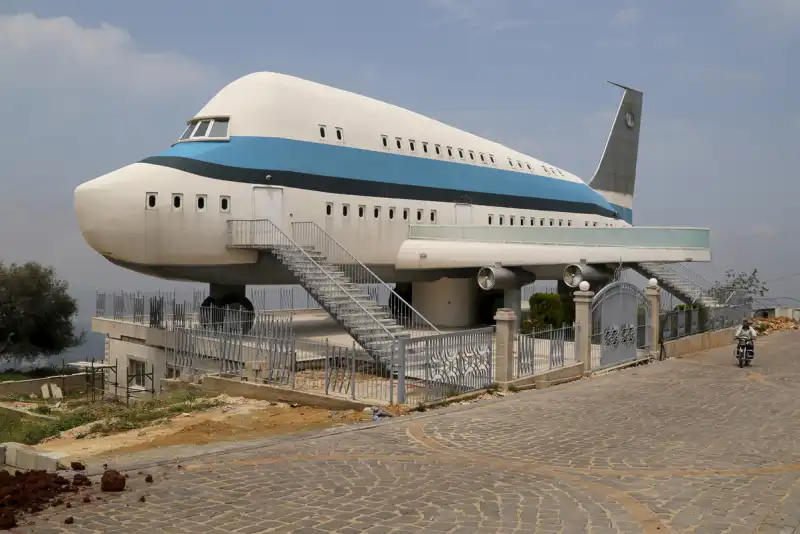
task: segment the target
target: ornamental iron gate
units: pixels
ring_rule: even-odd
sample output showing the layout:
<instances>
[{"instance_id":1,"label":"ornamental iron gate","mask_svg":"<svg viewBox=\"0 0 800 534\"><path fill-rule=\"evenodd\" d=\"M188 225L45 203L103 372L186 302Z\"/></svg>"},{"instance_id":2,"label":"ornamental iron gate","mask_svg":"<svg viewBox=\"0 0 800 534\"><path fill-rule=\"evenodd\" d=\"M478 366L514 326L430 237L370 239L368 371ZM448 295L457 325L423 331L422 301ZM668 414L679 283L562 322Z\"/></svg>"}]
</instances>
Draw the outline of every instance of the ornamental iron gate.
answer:
<instances>
[{"instance_id":1,"label":"ornamental iron gate","mask_svg":"<svg viewBox=\"0 0 800 534\"><path fill-rule=\"evenodd\" d=\"M604 287L594 296L591 306L593 367L602 369L637 359L640 353L647 355L651 346L650 305L644 294L635 286L626 282L616 281ZM599 350L599 360L594 356Z\"/></svg>"}]
</instances>

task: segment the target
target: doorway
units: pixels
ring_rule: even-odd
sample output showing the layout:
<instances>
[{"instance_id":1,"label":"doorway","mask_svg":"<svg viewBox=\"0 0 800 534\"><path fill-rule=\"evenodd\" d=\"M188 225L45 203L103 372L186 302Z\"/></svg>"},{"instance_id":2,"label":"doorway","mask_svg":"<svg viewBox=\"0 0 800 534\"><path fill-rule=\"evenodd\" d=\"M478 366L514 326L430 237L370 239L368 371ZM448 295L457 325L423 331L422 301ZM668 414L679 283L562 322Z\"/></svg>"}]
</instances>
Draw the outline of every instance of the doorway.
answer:
<instances>
[{"instance_id":1,"label":"doorway","mask_svg":"<svg viewBox=\"0 0 800 534\"><path fill-rule=\"evenodd\" d=\"M472 205L468 204L455 204L455 224L461 226L465 226L472 225Z\"/></svg>"}]
</instances>

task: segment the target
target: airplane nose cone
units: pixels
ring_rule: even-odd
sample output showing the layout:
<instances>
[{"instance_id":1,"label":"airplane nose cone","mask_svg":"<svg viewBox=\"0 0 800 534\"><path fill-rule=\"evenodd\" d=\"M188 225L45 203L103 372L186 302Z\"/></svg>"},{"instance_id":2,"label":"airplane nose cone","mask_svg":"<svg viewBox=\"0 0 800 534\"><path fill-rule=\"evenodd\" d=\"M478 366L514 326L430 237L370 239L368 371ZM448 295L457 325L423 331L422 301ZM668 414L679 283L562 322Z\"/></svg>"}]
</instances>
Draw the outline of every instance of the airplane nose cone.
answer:
<instances>
[{"instance_id":1,"label":"airplane nose cone","mask_svg":"<svg viewBox=\"0 0 800 534\"><path fill-rule=\"evenodd\" d=\"M143 252L143 211L144 193L137 195L136 166L128 166L80 185L75 189L74 196L75 209L80 230L84 238L93 249L109 259L125 261L137 261Z\"/></svg>"}]
</instances>

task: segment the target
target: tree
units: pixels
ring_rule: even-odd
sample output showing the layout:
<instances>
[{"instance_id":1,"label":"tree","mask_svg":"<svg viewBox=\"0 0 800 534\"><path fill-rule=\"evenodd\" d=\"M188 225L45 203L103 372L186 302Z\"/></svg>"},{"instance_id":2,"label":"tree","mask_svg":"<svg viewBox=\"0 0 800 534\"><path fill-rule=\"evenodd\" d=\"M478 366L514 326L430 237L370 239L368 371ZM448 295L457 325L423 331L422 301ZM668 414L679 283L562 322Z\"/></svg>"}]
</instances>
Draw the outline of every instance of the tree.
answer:
<instances>
[{"instance_id":1,"label":"tree","mask_svg":"<svg viewBox=\"0 0 800 534\"><path fill-rule=\"evenodd\" d=\"M759 279L757 269L753 269L752 273L740 272L729 270L725 272L725 280L722 282L717 282L712 289L712 295L721 302L735 304L741 303L750 305L756 297L763 296L769 291L767 286Z\"/></svg>"},{"instance_id":2,"label":"tree","mask_svg":"<svg viewBox=\"0 0 800 534\"><path fill-rule=\"evenodd\" d=\"M5 265L0 261L0 356L31 357L56 354L83 343L84 333L76 334L72 320L78 311L77 301L69 295L67 282L57 278L53 268L43 266L35 262Z\"/></svg>"}]
</instances>

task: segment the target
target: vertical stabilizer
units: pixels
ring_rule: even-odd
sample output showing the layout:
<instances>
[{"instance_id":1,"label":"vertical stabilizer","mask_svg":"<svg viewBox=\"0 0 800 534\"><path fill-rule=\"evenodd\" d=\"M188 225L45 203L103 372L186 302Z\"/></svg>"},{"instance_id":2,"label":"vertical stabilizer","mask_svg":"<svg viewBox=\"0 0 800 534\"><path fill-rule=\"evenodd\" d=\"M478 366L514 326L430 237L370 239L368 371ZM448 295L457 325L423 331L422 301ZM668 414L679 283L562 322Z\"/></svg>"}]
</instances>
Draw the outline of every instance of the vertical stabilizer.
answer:
<instances>
[{"instance_id":1,"label":"vertical stabilizer","mask_svg":"<svg viewBox=\"0 0 800 534\"><path fill-rule=\"evenodd\" d=\"M620 218L629 223L632 223L632 210L636 171L643 96L642 92L612 82L608 82L625 90L603 153L596 171L588 185L603 195L614 207Z\"/></svg>"}]
</instances>

